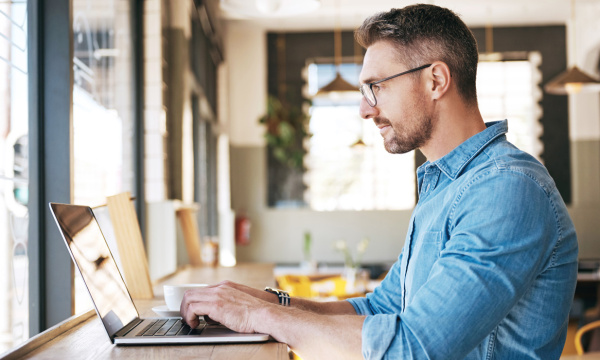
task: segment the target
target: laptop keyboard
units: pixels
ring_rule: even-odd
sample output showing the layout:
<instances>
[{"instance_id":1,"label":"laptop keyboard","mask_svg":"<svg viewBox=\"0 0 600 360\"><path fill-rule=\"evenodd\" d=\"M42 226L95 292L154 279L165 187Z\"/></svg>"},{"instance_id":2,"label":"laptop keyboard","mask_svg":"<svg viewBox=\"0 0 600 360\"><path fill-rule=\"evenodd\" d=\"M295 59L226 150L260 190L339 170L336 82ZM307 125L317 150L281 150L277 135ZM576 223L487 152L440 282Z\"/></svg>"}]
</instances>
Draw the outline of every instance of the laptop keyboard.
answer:
<instances>
[{"instance_id":1,"label":"laptop keyboard","mask_svg":"<svg viewBox=\"0 0 600 360\"><path fill-rule=\"evenodd\" d=\"M200 327L193 329L183 321L179 319L163 319L152 322L148 325L141 331L136 335L145 337L150 336L175 336L198 335L200 334L206 325L206 323L201 323Z\"/></svg>"}]
</instances>

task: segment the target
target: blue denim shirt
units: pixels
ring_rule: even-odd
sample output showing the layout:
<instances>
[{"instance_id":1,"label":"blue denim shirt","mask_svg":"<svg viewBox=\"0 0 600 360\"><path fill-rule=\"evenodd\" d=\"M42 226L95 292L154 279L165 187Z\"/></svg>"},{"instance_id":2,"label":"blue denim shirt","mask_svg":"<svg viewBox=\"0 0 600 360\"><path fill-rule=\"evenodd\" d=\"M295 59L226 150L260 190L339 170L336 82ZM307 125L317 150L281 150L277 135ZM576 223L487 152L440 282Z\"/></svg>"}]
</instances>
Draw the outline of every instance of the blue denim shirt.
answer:
<instances>
[{"instance_id":1,"label":"blue denim shirt","mask_svg":"<svg viewBox=\"0 0 600 360\"><path fill-rule=\"evenodd\" d=\"M529 155L517 149L506 140L507 121L487 123L487 129L469 139L445 156L431 163L427 162L418 169L419 200L413 212L403 250L381 285L364 298L348 299L358 314L367 315L362 328L362 353L368 359L559 359L565 341L569 311L576 285L578 247L575 230L564 203L545 167Z\"/></svg>"}]
</instances>

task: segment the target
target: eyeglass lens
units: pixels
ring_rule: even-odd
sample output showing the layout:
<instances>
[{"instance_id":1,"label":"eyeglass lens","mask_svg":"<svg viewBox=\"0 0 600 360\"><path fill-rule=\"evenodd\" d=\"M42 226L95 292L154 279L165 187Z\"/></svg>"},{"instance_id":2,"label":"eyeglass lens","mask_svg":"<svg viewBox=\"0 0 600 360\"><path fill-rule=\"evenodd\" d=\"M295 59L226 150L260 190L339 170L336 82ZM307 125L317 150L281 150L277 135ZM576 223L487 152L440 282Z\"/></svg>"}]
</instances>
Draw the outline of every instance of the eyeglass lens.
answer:
<instances>
[{"instance_id":1,"label":"eyeglass lens","mask_svg":"<svg viewBox=\"0 0 600 360\"><path fill-rule=\"evenodd\" d=\"M364 84L360 86L360 90L362 94L365 98L368 104L372 107L376 105L376 99L373 92L372 91L371 84Z\"/></svg>"}]
</instances>

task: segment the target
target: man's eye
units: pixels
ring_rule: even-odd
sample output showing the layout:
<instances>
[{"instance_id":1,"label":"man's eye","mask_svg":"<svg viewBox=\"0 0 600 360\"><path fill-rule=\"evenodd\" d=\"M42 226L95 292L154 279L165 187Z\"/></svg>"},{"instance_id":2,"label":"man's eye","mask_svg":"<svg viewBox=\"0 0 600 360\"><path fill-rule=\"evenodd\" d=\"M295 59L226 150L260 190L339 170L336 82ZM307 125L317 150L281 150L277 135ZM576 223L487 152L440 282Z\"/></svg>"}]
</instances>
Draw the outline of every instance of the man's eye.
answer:
<instances>
[{"instance_id":1,"label":"man's eye","mask_svg":"<svg viewBox=\"0 0 600 360\"><path fill-rule=\"evenodd\" d=\"M373 86L372 84L372 88L373 92L378 92L380 90L380 86L378 84L374 84Z\"/></svg>"}]
</instances>

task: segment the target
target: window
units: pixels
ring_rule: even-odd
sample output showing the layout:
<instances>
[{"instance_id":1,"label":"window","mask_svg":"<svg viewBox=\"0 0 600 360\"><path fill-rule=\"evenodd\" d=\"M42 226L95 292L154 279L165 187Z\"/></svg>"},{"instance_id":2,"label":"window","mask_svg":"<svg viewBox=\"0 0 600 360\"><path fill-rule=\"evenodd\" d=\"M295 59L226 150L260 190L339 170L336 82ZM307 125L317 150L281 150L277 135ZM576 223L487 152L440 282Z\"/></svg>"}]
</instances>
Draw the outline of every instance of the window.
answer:
<instances>
[{"instance_id":1,"label":"window","mask_svg":"<svg viewBox=\"0 0 600 360\"><path fill-rule=\"evenodd\" d=\"M311 208L315 210L392 210L411 209L415 204L415 167L414 152L400 155L393 155L386 152L377 129L370 120L362 120L358 114L360 95L352 97L324 98L315 97L311 108L309 152L306 158L307 173L305 177L308 188L306 197ZM542 58L539 53L502 53L502 62L482 54L478 70L477 84L479 105L484 121L508 119L509 125L508 140L541 161L543 145L539 138L543 130L539 120L541 113L539 102L542 94L538 84L542 78L538 68ZM335 76L335 65L313 63L308 66L308 94L313 96ZM357 87L360 65L343 64L340 69L342 76Z\"/></svg>"},{"instance_id":2,"label":"window","mask_svg":"<svg viewBox=\"0 0 600 360\"><path fill-rule=\"evenodd\" d=\"M126 191L134 193L134 147L135 143L134 123L132 43L130 0L99 1L89 0L73 0L74 67L73 108L73 144L74 170L73 203L91 206L105 204L107 196ZM89 297L81 283L77 272L75 305L77 313L91 308Z\"/></svg>"},{"instance_id":3,"label":"window","mask_svg":"<svg viewBox=\"0 0 600 360\"><path fill-rule=\"evenodd\" d=\"M106 196L125 191L133 191L134 175L133 161L134 127L133 83L131 41L131 15L128 0L99 1L87 0L73 0L74 59L73 116L74 160L74 203L91 205L105 203Z\"/></svg>"},{"instance_id":4,"label":"window","mask_svg":"<svg viewBox=\"0 0 600 360\"><path fill-rule=\"evenodd\" d=\"M0 295L0 354L29 338L29 323L28 220L28 75L27 52L27 7L25 1L0 2L0 224Z\"/></svg>"},{"instance_id":5,"label":"window","mask_svg":"<svg viewBox=\"0 0 600 360\"><path fill-rule=\"evenodd\" d=\"M539 121L542 111L540 104L542 93L539 83L541 79L541 74L538 68L541 63L541 55L535 51L530 53L505 53L501 61L488 59L485 55L481 55L481 60L478 67L477 86L479 107L485 121L508 119L509 125L509 131L507 135L507 139L522 150L527 152L542 161L543 144L540 139L544 129Z\"/></svg>"},{"instance_id":6,"label":"window","mask_svg":"<svg viewBox=\"0 0 600 360\"><path fill-rule=\"evenodd\" d=\"M310 113L310 132L309 151L305 161L307 169L306 182L308 186L307 199L311 209L321 211L346 210L392 210L411 209L415 204L415 189L414 152L403 154L390 154L384 149L381 135L371 120L361 119L359 115L359 104L362 95L358 93L344 97L314 98ZM335 66L331 64L320 64L314 63L308 66L308 92L313 95L335 77ZM341 75L351 84L358 86L358 76L360 72L360 64L343 64L340 68Z\"/></svg>"}]
</instances>

